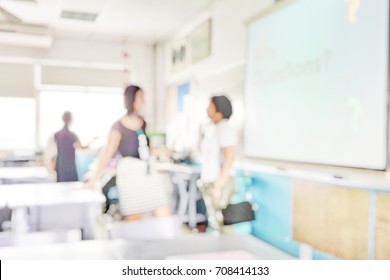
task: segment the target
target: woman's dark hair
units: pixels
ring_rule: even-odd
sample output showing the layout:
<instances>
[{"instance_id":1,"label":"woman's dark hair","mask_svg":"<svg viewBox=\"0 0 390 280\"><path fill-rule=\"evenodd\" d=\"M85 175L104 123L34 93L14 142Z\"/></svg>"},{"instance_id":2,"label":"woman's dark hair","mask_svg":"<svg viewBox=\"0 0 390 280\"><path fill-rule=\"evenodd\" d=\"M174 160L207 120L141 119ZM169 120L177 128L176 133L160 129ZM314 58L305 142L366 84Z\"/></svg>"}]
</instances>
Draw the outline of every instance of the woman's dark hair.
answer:
<instances>
[{"instance_id":1,"label":"woman's dark hair","mask_svg":"<svg viewBox=\"0 0 390 280\"><path fill-rule=\"evenodd\" d=\"M125 107L127 110L127 114L129 115L133 113L134 109L134 105L136 94L139 90L143 90L138 86L134 85L131 85L127 87L124 92L124 99Z\"/></svg>"},{"instance_id":2,"label":"woman's dark hair","mask_svg":"<svg viewBox=\"0 0 390 280\"><path fill-rule=\"evenodd\" d=\"M225 119L229 119L231 116L233 112L232 107L232 105L230 101L226 96L222 95L218 96L213 96L211 99L215 106L217 111L221 113Z\"/></svg>"}]
</instances>

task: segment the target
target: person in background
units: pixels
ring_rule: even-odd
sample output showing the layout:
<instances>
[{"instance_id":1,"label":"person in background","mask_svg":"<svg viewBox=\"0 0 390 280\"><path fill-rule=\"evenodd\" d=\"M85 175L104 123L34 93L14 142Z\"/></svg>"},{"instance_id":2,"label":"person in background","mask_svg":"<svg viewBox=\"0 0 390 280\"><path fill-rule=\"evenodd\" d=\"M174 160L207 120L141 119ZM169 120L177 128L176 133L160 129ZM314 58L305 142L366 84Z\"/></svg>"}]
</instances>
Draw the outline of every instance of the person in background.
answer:
<instances>
[{"instance_id":1,"label":"person in background","mask_svg":"<svg viewBox=\"0 0 390 280\"><path fill-rule=\"evenodd\" d=\"M49 138L46 146L45 147L43 155L44 165L48 171L49 173L49 178L54 180L53 181L57 180L56 169L57 148L57 147L54 136L56 134L52 134Z\"/></svg>"},{"instance_id":2,"label":"person in background","mask_svg":"<svg viewBox=\"0 0 390 280\"><path fill-rule=\"evenodd\" d=\"M114 123L109 134L108 142L100 158L99 159L95 173L87 184L89 188L94 188L98 180L102 175L108 163L117 152L123 157L131 157L146 160L149 152L148 143L145 132L146 128L146 123L141 115L144 105L144 93L142 89L135 85L129 85L124 92L124 102L127 113ZM170 207L159 207L152 213L156 216L168 216L172 214ZM141 219L144 213L134 213L123 218L128 221ZM134 196L137 196L137 186L128 186L134 194ZM149 203L149 201L145 201L145 205Z\"/></svg>"},{"instance_id":3,"label":"person in background","mask_svg":"<svg viewBox=\"0 0 390 280\"><path fill-rule=\"evenodd\" d=\"M235 188L234 180L231 176L231 171L235 158L236 153L235 149L237 142L237 136L234 130L231 126L228 121L233 112L230 100L224 95L211 97L207 113L211 121L205 130L201 147L203 158L201 172L201 182L200 187L208 214L208 218L209 226L217 232L221 231L223 222L222 211L227 205L234 194Z\"/></svg>"},{"instance_id":4,"label":"person in background","mask_svg":"<svg viewBox=\"0 0 390 280\"><path fill-rule=\"evenodd\" d=\"M57 175L57 182L69 182L78 181L78 176L76 167L75 156L75 149L84 149L88 146L82 146L76 134L70 131L70 127L73 120L71 112L67 111L63 113L62 119L64 123L64 127L54 135L54 139L57 149L57 155L55 161L55 168Z\"/></svg>"}]
</instances>

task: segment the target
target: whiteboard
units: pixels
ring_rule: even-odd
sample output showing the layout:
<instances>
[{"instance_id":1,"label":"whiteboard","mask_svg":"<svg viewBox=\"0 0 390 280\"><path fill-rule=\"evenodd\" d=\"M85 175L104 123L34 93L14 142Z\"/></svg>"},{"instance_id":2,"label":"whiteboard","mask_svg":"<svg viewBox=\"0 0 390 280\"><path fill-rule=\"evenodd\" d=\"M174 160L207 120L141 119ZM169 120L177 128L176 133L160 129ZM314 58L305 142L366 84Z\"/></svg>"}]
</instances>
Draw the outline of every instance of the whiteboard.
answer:
<instances>
[{"instance_id":1,"label":"whiteboard","mask_svg":"<svg viewBox=\"0 0 390 280\"><path fill-rule=\"evenodd\" d=\"M285 6L248 24L248 41L245 83L245 96L246 114L244 143L246 156L252 157L373 169L385 169L387 160L388 49L389 39L389 1L385 0L370 1L340 0L296 0Z\"/></svg>"}]
</instances>

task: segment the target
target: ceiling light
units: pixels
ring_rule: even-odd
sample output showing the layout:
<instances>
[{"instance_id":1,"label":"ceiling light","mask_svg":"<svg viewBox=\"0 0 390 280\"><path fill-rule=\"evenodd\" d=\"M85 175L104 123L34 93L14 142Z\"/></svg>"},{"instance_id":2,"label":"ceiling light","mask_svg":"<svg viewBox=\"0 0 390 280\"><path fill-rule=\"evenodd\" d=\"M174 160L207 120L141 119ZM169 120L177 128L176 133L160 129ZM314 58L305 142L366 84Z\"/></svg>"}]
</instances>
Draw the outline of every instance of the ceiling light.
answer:
<instances>
[{"instance_id":1,"label":"ceiling light","mask_svg":"<svg viewBox=\"0 0 390 280\"><path fill-rule=\"evenodd\" d=\"M96 19L98 15L99 14L93 13L79 12L75 11L63 10L61 14L61 18L65 19L69 19L85 21L94 22Z\"/></svg>"}]
</instances>

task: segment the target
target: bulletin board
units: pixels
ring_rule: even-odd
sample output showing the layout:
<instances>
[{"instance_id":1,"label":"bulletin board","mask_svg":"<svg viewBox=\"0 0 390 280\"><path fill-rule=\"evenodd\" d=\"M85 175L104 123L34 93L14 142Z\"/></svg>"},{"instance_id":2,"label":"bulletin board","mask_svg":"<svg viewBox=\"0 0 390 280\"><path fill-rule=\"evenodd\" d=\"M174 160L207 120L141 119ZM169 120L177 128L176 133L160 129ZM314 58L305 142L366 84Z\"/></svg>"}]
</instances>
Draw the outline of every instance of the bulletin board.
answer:
<instances>
[{"instance_id":1,"label":"bulletin board","mask_svg":"<svg viewBox=\"0 0 390 280\"><path fill-rule=\"evenodd\" d=\"M375 259L390 260L390 194L377 194L376 199L376 207L375 211L376 215L375 226L376 224L375 231Z\"/></svg>"},{"instance_id":2,"label":"bulletin board","mask_svg":"<svg viewBox=\"0 0 390 280\"><path fill-rule=\"evenodd\" d=\"M298 180L293 181L293 239L299 242L307 244L320 251L334 256L341 259L368 259L368 233L369 211L369 192L351 189L338 186Z\"/></svg>"}]
</instances>

